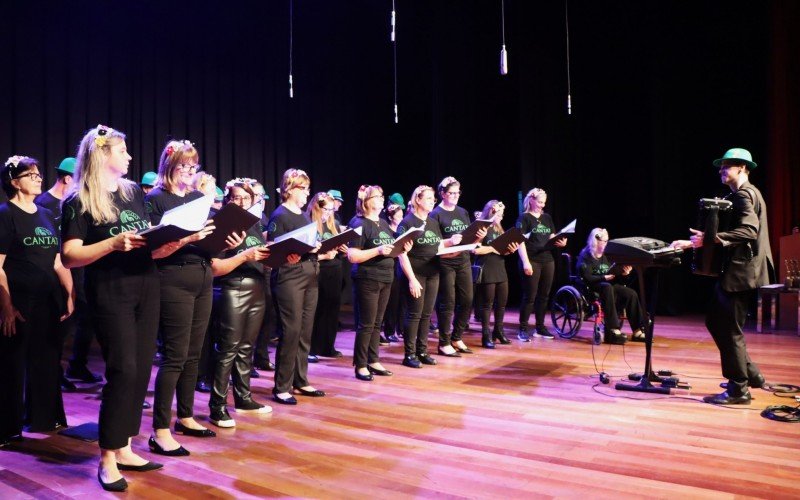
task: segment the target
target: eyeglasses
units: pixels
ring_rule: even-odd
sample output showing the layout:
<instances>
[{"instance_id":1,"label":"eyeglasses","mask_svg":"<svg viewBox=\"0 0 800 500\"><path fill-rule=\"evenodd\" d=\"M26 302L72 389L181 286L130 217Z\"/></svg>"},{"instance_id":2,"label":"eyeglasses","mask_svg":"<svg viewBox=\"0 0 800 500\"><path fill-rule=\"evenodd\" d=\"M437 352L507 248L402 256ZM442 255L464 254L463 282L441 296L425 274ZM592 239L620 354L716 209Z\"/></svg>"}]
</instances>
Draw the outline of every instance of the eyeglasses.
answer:
<instances>
[{"instance_id":1,"label":"eyeglasses","mask_svg":"<svg viewBox=\"0 0 800 500\"><path fill-rule=\"evenodd\" d=\"M17 177L16 178L16 179L20 179L28 177L32 180L35 181L44 179L42 175L36 172L32 172L30 173L24 174Z\"/></svg>"},{"instance_id":2,"label":"eyeglasses","mask_svg":"<svg viewBox=\"0 0 800 500\"><path fill-rule=\"evenodd\" d=\"M240 196L239 195L231 197L231 200L235 202L251 202L253 198L249 195L245 196Z\"/></svg>"},{"instance_id":3,"label":"eyeglasses","mask_svg":"<svg viewBox=\"0 0 800 500\"><path fill-rule=\"evenodd\" d=\"M462 194L462 192L460 191L448 191L444 193L444 194L452 196L458 196Z\"/></svg>"},{"instance_id":4,"label":"eyeglasses","mask_svg":"<svg viewBox=\"0 0 800 500\"><path fill-rule=\"evenodd\" d=\"M176 169L183 173L192 171L193 169L196 173L202 169L201 165L190 165L180 164L178 165L177 165Z\"/></svg>"},{"instance_id":5,"label":"eyeglasses","mask_svg":"<svg viewBox=\"0 0 800 500\"><path fill-rule=\"evenodd\" d=\"M385 199L384 195L375 195L368 197L367 200L378 198L376 199Z\"/></svg>"},{"instance_id":6,"label":"eyeglasses","mask_svg":"<svg viewBox=\"0 0 800 500\"><path fill-rule=\"evenodd\" d=\"M307 193L311 192L310 191L310 186L295 186L295 187L291 189L298 189Z\"/></svg>"},{"instance_id":7,"label":"eyeglasses","mask_svg":"<svg viewBox=\"0 0 800 500\"><path fill-rule=\"evenodd\" d=\"M322 210L325 212L332 213L330 212L335 212L335 208L323 207L322 206Z\"/></svg>"}]
</instances>

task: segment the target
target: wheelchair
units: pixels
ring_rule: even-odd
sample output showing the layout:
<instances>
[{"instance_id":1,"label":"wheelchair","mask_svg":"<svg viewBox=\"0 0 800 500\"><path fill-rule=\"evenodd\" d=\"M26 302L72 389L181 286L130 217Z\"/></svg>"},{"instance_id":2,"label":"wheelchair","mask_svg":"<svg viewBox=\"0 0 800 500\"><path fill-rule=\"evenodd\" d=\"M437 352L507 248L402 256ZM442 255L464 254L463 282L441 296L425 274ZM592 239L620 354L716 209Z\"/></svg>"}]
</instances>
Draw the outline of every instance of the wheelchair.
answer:
<instances>
[{"instance_id":1,"label":"wheelchair","mask_svg":"<svg viewBox=\"0 0 800 500\"><path fill-rule=\"evenodd\" d=\"M552 300L551 311L551 321L560 338L569 339L574 338L579 332L584 321L588 320L593 322L593 343L598 344L602 343L603 313L598 294L590 289L582 280L573 266L572 257L567 253L562 253L561 258L565 260L568 271L569 284L562 286L555 294Z\"/></svg>"}]
</instances>

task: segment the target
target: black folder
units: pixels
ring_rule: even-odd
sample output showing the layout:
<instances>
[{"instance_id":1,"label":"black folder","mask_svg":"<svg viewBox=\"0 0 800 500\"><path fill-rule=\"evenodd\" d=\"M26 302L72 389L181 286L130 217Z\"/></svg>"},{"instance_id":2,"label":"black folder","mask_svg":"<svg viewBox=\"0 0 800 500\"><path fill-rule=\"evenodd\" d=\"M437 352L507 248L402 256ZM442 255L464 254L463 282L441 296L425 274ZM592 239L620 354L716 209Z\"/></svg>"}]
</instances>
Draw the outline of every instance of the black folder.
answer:
<instances>
[{"instance_id":1,"label":"black folder","mask_svg":"<svg viewBox=\"0 0 800 500\"><path fill-rule=\"evenodd\" d=\"M233 203L228 203L219 211L211 217L213 219L214 231L203 239L192 244L204 250L213 256L218 254L227 247L226 238L233 232L240 233L251 228L260 218L244 209Z\"/></svg>"},{"instance_id":2,"label":"black folder","mask_svg":"<svg viewBox=\"0 0 800 500\"><path fill-rule=\"evenodd\" d=\"M338 247L343 244L348 244L362 235L359 227L355 229L349 229L326 240L322 241L318 254L324 254Z\"/></svg>"},{"instance_id":3,"label":"black folder","mask_svg":"<svg viewBox=\"0 0 800 500\"><path fill-rule=\"evenodd\" d=\"M514 243L521 243L525 241L525 237L518 228L512 227L499 236L490 243L489 246L493 247L496 251L502 255L506 254L508 245Z\"/></svg>"}]
</instances>

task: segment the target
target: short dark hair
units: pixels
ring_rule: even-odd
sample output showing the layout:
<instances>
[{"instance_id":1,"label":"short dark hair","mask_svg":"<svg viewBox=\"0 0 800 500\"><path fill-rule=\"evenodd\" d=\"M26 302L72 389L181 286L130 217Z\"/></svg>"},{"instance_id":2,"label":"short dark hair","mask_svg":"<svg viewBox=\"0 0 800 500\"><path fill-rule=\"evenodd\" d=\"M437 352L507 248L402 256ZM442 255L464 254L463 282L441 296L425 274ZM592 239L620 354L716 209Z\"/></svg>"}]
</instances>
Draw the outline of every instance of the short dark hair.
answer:
<instances>
[{"instance_id":1,"label":"short dark hair","mask_svg":"<svg viewBox=\"0 0 800 500\"><path fill-rule=\"evenodd\" d=\"M39 163L36 159L28 157L23 157L15 165L11 163L7 163L0 172L0 178L2 178L2 187L8 198L15 196L18 190L11 183L12 180L18 178L26 172L33 169L33 167L38 167Z\"/></svg>"}]
</instances>

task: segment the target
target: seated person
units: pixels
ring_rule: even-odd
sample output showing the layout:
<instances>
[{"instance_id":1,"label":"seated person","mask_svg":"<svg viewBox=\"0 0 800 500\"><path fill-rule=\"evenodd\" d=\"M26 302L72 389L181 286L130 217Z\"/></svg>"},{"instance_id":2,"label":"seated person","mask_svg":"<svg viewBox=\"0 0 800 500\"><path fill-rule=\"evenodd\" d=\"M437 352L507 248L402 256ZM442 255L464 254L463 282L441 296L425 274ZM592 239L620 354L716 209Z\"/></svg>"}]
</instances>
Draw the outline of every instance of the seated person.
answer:
<instances>
[{"instance_id":1,"label":"seated person","mask_svg":"<svg viewBox=\"0 0 800 500\"><path fill-rule=\"evenodd\" d=\"M590 290L598 293L603 310L605 327L604 342L614 344L625 344L626 336L620 332L621 323L619 317L619 312L626 311L629 322L633 331L632 340L644 342L645 336L643 330L645 316L636 292L632 289L626 286L632 279L632 266L622 266L618 268L612 269L612 265L604 254L606 245L609 237L607 231L602 228L594 228L589 235L586 246L578 256L577 265L577 274Z\"/></svg>"}]
</instances>

